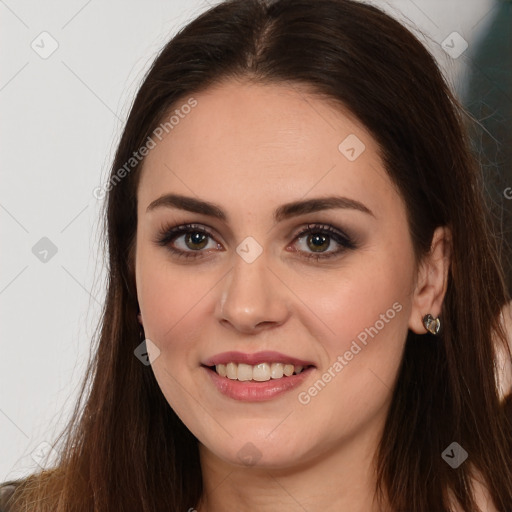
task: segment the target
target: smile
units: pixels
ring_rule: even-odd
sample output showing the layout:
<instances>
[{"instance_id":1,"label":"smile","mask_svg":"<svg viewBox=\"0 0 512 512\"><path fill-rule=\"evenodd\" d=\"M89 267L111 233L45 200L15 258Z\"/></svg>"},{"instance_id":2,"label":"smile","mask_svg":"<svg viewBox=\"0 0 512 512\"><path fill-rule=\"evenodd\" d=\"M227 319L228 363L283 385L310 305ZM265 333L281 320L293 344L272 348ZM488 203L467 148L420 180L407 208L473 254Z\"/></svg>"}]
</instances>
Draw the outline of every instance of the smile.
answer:
<instances>
[{"instance_id":1,"label":"smile","mask_svg":"<svg viewBox=\"0 0 512 512\"><path fill-rule=\"evenodd\" d=\"M301 373L305 367L301 365L286 364L274 362L275 363L261 363L253 365L242 363L230 362L226 364L218 364L212 367L218 375L232 380L245 381L254 381L261 382L268 381L272 379L279 379L284 376L289 377L293 375L297 375Z\"/></svg>"},{"instance_id":2,"label":"smile","mask_svg":"<svg viewBox=\"0 0 512 512\"><path fill-rule=\"evenodd\" d=\"M201 363L211 383L221 394L238 401L260 402L273 399L301 385L316 369L316 365L311 361L274 351L262 351L254 353L248 353L237 351L229 351L204 359Z\"/></svg>"}]
</instances>

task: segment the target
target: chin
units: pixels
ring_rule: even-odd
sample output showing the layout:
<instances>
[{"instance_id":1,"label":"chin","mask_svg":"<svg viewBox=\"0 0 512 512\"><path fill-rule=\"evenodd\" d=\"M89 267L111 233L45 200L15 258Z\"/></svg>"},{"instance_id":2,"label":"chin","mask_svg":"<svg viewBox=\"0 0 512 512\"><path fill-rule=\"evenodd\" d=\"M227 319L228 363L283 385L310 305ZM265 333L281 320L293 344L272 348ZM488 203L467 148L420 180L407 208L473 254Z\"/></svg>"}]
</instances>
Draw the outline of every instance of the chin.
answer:
<instances>
[{"instance_id":1,"label":"chin","mask_svg":"<svg viewBox=\"0 0 512 512\"><path fill-rule=\"evenodd\" d=\"M299 465L309 458L307 454L309 450L305 449L304 442L299 439L287 439L287 444L281 437L276 437L272 440L265 438L267 434L258 437L257 435L250 436L249 433L243 438L234 438L230 440L228 445L222 446L215 444L215 440L209 444L207 449L217 457L229 464L241 467L268 469L284 469ZM297 447L302 447L299 452Z\"/></svg>"}]
</instances>

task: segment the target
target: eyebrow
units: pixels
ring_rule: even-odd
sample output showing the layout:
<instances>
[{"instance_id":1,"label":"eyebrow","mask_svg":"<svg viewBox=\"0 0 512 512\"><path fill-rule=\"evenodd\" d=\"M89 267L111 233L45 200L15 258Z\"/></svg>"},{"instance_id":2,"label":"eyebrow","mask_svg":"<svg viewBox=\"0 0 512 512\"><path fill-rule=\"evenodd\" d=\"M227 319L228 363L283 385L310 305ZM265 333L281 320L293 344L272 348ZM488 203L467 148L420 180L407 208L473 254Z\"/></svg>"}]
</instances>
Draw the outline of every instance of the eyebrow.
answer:
<instances>
[{"instance_id":1,"label":"eyebrow","mask_svg":"<svg viewBox=\"0 0 512 512\"><path fill-rule=\"evenodd\" d=\"M278 207L273 214L274 222L279 222L297 216L319 211L333 209L349 209L359 211L375 217L373 213L367 206L356 200L340 196L331 196L297 201L284 204ZM175 194L166 194L151 202L147 208L146 213L161 207L182 209L191 212L213 217L225 222L228 220L228 215L216 204L191 197Z\"/></svg>"}]
</instances>

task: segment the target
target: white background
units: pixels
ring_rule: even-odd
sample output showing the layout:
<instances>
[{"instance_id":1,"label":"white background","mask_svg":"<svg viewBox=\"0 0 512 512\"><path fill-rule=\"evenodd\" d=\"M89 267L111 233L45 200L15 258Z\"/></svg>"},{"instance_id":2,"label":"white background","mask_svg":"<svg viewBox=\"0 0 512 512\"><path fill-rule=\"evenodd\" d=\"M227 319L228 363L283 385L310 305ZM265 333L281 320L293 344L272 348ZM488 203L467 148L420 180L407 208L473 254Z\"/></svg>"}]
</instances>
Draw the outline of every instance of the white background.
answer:
<instances>
[{"instance_id":1,"label":"white background","mask_svg":"<svg viewBox=\"0 0 512 512\"><path fill-rule=\"evenodd\" d=\"M100 248L100 202L92 196L93 189L105 182L122 127L132 100L144 73L157 52L176 31L211 4L201 0L143 1L112 0L32 1L0 0L0 105L1 113L0 262L0 482L27 474L38 468L30 454L41 442L52 442L70 414L89 353L90 340L98 321L104 294L104 261ZM392 0L373 2L426 34L428 44L453 84L458 85L471 65L469 51L452 60L439 45L453 30L462 35L471 48L490 19L495 3L491 0ZM41 58L30 46L46 30L58 43L58 49L47 59ZM32 252L32 247L43 237L50 238L58 252L44 264Z\"/></svg>"}]
</instances>

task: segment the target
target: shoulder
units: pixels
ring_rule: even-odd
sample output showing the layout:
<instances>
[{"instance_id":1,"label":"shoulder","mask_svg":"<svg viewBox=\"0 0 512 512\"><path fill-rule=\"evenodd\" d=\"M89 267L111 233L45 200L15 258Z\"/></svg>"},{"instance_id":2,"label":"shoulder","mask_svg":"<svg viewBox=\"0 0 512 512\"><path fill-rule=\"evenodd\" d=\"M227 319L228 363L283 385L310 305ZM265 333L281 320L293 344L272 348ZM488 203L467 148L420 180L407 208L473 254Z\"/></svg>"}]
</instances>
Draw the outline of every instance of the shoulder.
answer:
<instances>
[{"instance_id":1,"label":"shoulder","mask_svg":"<svg viewBox=\"0 0 512 512\"><path fill-rule=\"evenodd\" d=\"M0 483L0 512L10 512L9 502L16 489L21 482L21 480L13 480Z\"/></svg>"},{"instance_id":2,"label":"shoulder","mask_svg":"<svg viewBox=\"0 0 512 512\"><path fill-rule=\"evenodd\" d=\"M500 400L504 400L506 396L512 394L512 363L509 358L504 346L500 343L497 347L497 359L496 363L497 367L497 376L500 396ZM510 349L512 352L512 300L501 309L500 321L506 334Z\"/></svg>"},{"instance_id":3,"label":"shoulder","mask_svg":"<svg viewBox=\"0 0 512 512\"><path fill-rule=\"evenodd\" d=\"M477 505L482 512L499 512L494 505L491 497L486 485L484 483L479 472L475 472L475 476L471 480L471 485L475 500ZM453 492L449 491L450 501L450 510L453 512L465 512L455 498Z\"/></svg>"},{"instance_id":4,"label":"shoulder","mask_svg":"<svg viewBox=\"0 0 512 512\"><path fill-rule=\"evenodd\" d=\"M7 512L10 510L9 506L9 502L19 484L21 483L21 480L13 480L0 483L0 512Z\"/></svg>"}]
</instances>

